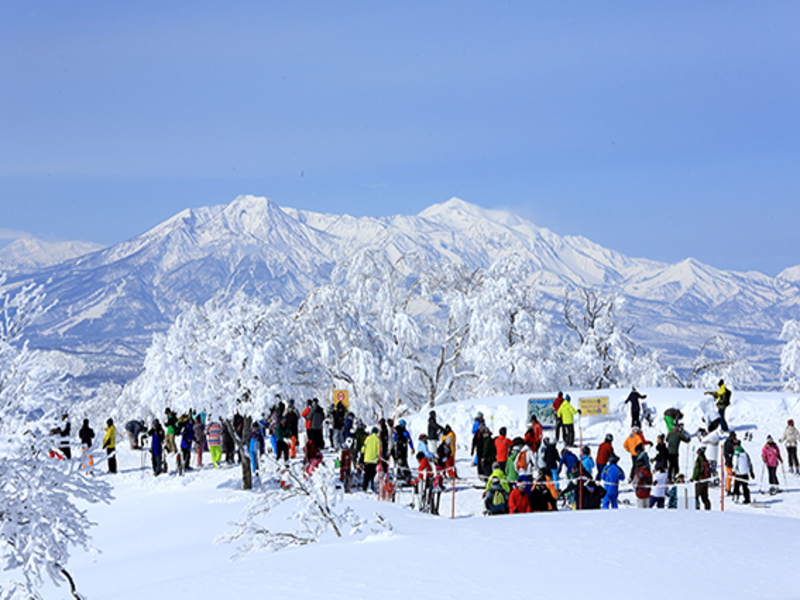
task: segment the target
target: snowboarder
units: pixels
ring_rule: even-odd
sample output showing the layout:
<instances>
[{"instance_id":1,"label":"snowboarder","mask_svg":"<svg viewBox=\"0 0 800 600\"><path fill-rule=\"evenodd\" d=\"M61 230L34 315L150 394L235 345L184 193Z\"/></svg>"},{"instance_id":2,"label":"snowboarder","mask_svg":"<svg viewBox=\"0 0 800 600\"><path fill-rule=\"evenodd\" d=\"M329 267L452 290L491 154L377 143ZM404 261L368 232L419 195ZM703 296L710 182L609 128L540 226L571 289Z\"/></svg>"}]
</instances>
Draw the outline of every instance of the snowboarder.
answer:
<instances>
[{"instance_id":1,"label":"snowboarder","mask_svg":"<svg viewBox=\"0 0 800 600\"><path fill-rule=\"evenodd\" d=\"M798 462L797 446L800 441L800 434L794 424L794 419L788 419L787 426L780 440L780 442L784 444L787 452L789 468L789 472L795 474L800 474L800 469Z\"/></svg>"},{"instance_id":2,"label":"snowboarder","mask_svg":"<svg viewBox=\"0 0 800 600\"><path fill-rule=\"evenodd\" d=\"M626 404L630 403L631 417L631 427L641 427L640 413L641 409L640 400L644 399L648 396L640 394L634 385L630 393L624 402Z\"/></svg>"}]
</instances>

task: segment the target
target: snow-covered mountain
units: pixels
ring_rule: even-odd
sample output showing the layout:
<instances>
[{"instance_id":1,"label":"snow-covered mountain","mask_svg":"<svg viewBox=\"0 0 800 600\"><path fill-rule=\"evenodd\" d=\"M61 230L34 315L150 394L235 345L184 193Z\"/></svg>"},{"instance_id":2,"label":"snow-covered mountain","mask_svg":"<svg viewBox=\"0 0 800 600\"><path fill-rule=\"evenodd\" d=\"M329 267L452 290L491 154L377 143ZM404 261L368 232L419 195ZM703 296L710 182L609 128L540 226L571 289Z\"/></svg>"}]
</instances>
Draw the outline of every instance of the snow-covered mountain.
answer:
<instances>
[{"instance_id":1,"label":"snow-covered mountain","mask_svg":"<svg viewBox=\"0 0 800 600\"><path fill-rule=\"evenodd\" d=\"M93 243L76 241L58 242L48 242L34 238L18 238L0 249L0 271L20 272L25 271L34 271L52 265L101 249L101 245Z\"/></svg>"},{"instance_id":2,"label":"snow-covered mountain","mask_svg":"<svg viewBox=\"0 0 800 600\"><path fill-rule=\"evenodd\" d=\"M228 205L186 210L131 240L26 274L12 274L6 286L16 286L31 280L47 283L48 295L59 302L37 329L33 342L40 347L57 348L90 358L96 375L124 381L137 371L152 332L165 329L186 302L202 303L216 294L233 294L240 291L265 297L279 297L291 304L299 302L311 288L327 282L335 263L362 249L383 249L393 257L409 252L421 253L433 264L446 260L484 267L501 257L514 253L533 265L536 285L548 307L557 312L566 286L588 286L618 290L628 298L627 312L641 341L674 357L692 354L711 333L725 331L745 339L756 361L774 360L782 319L800 317L800 282L788 275L776 279L756 272L739 273L718 270L691 259L673 265L629 257L577 236L560 236L506 211L486 210L455 198L428 208L417 215L379 218L322 214L278 206L264 197L240 196Z\"/></svg>"}]
</instances>

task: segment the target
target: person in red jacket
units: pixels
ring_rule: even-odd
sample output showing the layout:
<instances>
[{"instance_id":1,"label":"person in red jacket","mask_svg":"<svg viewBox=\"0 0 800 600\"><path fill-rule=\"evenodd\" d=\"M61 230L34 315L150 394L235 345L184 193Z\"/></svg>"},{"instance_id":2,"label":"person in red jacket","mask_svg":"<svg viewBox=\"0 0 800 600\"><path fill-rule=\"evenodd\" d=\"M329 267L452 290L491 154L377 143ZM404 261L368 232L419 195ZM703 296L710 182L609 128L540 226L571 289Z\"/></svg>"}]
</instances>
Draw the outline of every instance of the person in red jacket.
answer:
<instances>
[{"instance_id":1,"label":"person in red jacket","mask_svg":"<svg viewBox=\"0 0 800 600\"><path fill-rule=\"evenodd\" d=\"M411 482L413 486L415 486L420 499L420 511L438 515L438 497L434 492L434 474L433 469L426 455L421 451L416 454L418 462L418 474L416 479Z\"/></svg>"},{"instance_id":2,"label":"person in red jacket","mask_svg":"<svg viewBox=\"0 0 800 600\"><path fill-rule=\"evenodd\" d=\"M552 404L554 413L556 416L556 421L555 442L558 442L562 434L562 430L563 424L560 418L557 416L559 408L564 401L563 392L559 391L556 398Z\"/></svg>"},{"instance_id":3,"label":"person in red jacket","mask_svg":"<svg viewBox=\"0 0 800 600\"><path fill-rule=\"evenodd\" d=\"M543 438L543 429L536 416L537 415L531 415L531 423L525 435L524 440L534 451L538 451L540 445Z\"/></svg>"},{"instance_id":4,"label":"person in red jacket","mask_svg":"<svg viewBox=\"0 0 800 600\"><path fill-rule=\"evenodd\" d=\"M606 434L604 441L598 448L596 459L597 471L597 477L599 480L605 467L608 463L610 458L616 455L612 446L613 438L612 434Z\"/></svg>"},{"instance_id":5,"label":"person in red jacket","mask_svg":"<svg viewBox=\"0 0 800 600\"><path fill-rule=\"evenodd\" d=\"M525 483L517 480L510 494L508 503L509 509L509 514L518 514L531 512L530 504L528 495L525 491Z\"/></svg>"},{"instance_id":6,"label":"person in red jacket","mask_svg":"<svg viewBox=\"0 0 800 600\"><path fill-rule=\"evenodd\" d=\"M510 449L513 445L513 441L506 437L507 430L504 426L499 429L499 435L494 441L496 452L496 460L500 465L501 470L505 471L506 463L508 459Z\"/></svg>"},{"instance_id":7,"label":"person in red jacket","mask_svg":"<svg viewBox=\"0 0 800 600\"><path fill-rule=\"evenodd\" d=\"M306 407L301 414L302 418L303 418L305 423L305 427L306 439L307 441L311 439L310 435L311 425L311 418L312 400L307 400Z\"/></svg>"}]
</instances>

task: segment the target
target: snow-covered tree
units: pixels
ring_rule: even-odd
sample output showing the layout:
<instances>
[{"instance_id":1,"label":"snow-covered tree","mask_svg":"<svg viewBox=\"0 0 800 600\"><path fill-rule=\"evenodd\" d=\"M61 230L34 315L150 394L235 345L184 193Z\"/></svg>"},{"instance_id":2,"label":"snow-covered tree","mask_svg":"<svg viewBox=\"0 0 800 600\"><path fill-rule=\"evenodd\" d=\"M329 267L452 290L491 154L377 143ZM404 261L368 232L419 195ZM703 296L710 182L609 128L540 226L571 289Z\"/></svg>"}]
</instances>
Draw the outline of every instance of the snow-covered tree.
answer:
<instances>
[{"instance_id":1,"label":"snow-covered tree","mask_svg":"<svg viewBox=\"0 0 800 600\"><path fill-rule=\"evenodd\" d=\"M781 351L780 375L783 382L783 386L784 390L792 392L800 392L800 322L795 320L789 320L784 323L780 337L780 340L786 342L786 344Z\"/></svg>"},{"instance_id":2,"label":"snow-covered tree","mask_svg":"<svg viewBox=\"0 0 800 600\"><path fill-rule=\"evenodd\" d=\"M314 385L318 376L314 362L301 352L303 348L291 338L291 317L278 301L267 305L255 299L240 294L225 306L213 300L202 306L188 305L165 334L155 335L146 356L142 374L124 390L120 400L120 411L138 415L145 411L153 416L162 415L167 407L177 411L202 410L220 420L233 437L240 449L244 487L249 490L252 485L249 455L245 450L253 419L261 417L276 401L276 397L288 397ZM243 427L237 430L232 420L236 414L243 416Z\"/></svg>"},{"instance_id":3,"label":"snow-covered tree","mask_svg":"<svg viewBox=\"0 0 800 600\"><path fill-rule=\"evenodd\" d=\"M572 341L566 345L563 364L567 366L567 374L569 385L594 389L632 385L648 386L659 385L668 379L668 372L660 363L657 356L646 353L629 335L633 327L621 325L616 311L624 302L623 296L603 294L591 289L581 288L578 293L581 299L576 303L567 291L563 310L564 322L573 335Z\"/></svg>"},{"instance_id":4,"label":"snow-covered tree","mask_svg":"<svg viewBox=\"0 0 800 600\"><path fill-rule=\"evenodd\" d=\"M39 589L47 576L57 585L67 581L75 598L80 598L74 579L68 570L68 561L71 547L76 546L92 551L88 530L91 525L84 512L75 506L76 499L92 502L107 501L111 498L108 484L97 478L89 477L80 459L59 460L52 455L59 443L51 433L58 425L63 400L62 387L63 373L52 364L43 353L30 349L25 343L19 344L25 327L46 310L42 287L27 287L12 298L7 295L2 298L0 313L0 551L4 569L22 576L3 587L0 598L40 598Z\"/></svg>"},{"instance_id":5,"label":"snow-covered tree","mask_svg":"<svg viewBox=\"0 0 800 600\"><path fill-rule=\"evenodd\" d=\"M338 537L342 537L347 533L355 533L366 523L348 506L342 506L343 496L341 486L337 485L338 473L325 463L320 464L309 476L298 463L280 467L271 459L270 471L280 475L280 482L272 482L265 486L248 506L241 521L234 523L236 530L220 537L217 541L238 543L236 558L253 551L268 549L276 551L287 547L305 545L317 542L327 531ZM291 519L298 522L296 527L286 527L273 513L278 506L291 505Z\"/></svg>"},{"instance_id":6,"label":"snow-covered tree","mask_svg":"<svg viewBox=\"0 0 800 600\"><path fill-rule=\"evenodd\" d=\"M714 389L720 379L724 379L729 387L739 387L759 381L760 377L748 361L740 356L733 339L724 335L718 334L710 337L703 343L696 356L689 371L684 387L692 388L696 387Z\"/></svg>"},{"instance_id":7,"label":"snow-covered tree","mask_svg":"<svg viewBox=\"0 0 800 600\"><path fill-rule=\"evenodd\" d=\"M496 262L482 274L480 284L468 300L470 307L470 337L466 354L479 378L472 389L479 395L532 392L555 388L558 384L558 361L555 353L557 346L550 317L538 307L540 298L531 285L531 273L529 265L514 255Z\"/></svg>"}]
</instances>

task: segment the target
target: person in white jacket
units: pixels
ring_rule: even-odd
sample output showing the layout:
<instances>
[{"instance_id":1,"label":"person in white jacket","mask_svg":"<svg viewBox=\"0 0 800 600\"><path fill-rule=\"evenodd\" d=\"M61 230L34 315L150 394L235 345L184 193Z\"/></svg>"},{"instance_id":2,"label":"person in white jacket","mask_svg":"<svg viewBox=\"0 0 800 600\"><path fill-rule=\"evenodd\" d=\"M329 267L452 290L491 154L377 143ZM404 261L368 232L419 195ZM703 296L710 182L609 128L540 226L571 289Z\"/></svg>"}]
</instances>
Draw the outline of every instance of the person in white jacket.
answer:
<instances>
[{"instance_id":1,"label":"person in white jacket","mask_svg":"<svg viewBox=\"0 0 800 600\"><path fill-rule=\"evenodd\" d=\"M789 473L800 474L800 468L798 465L798 459L797 448L800 441L800 433L794 424L794 419L789 419L785 430L780 440L784 445L787 451L789 467Z\"/></svg>"},{"instance_id":2,"label":"person in white jacket","mask_svg":"<svg viewBox=\"0 0 800 600\"><path fill-rule=\"evenodd\" d=\"M741 489L744 498L743 504L750 504L750 494L748 480L754 476L752 461L740 442L739 442L734 451L733 465L734 477L734 483L733 494L734 500L737 500Z\"/></svg>"},{"instance_id":3,"label":"person in white jacket","mask_svg":"<svg viewBox=\"0 0 800 600\"><path fill-rule=\"evenodd\" d=\"M710 464L711 470L715 477L713 485L717 485L718 482L716 478L718 471L719 465L718 461L719 457L719 448L721 437L719 433L719 428L712 431L706 431L702 428L698 433L698 439L700 446L705 448L705 455Z\"/></svg>"}]
</instances>

